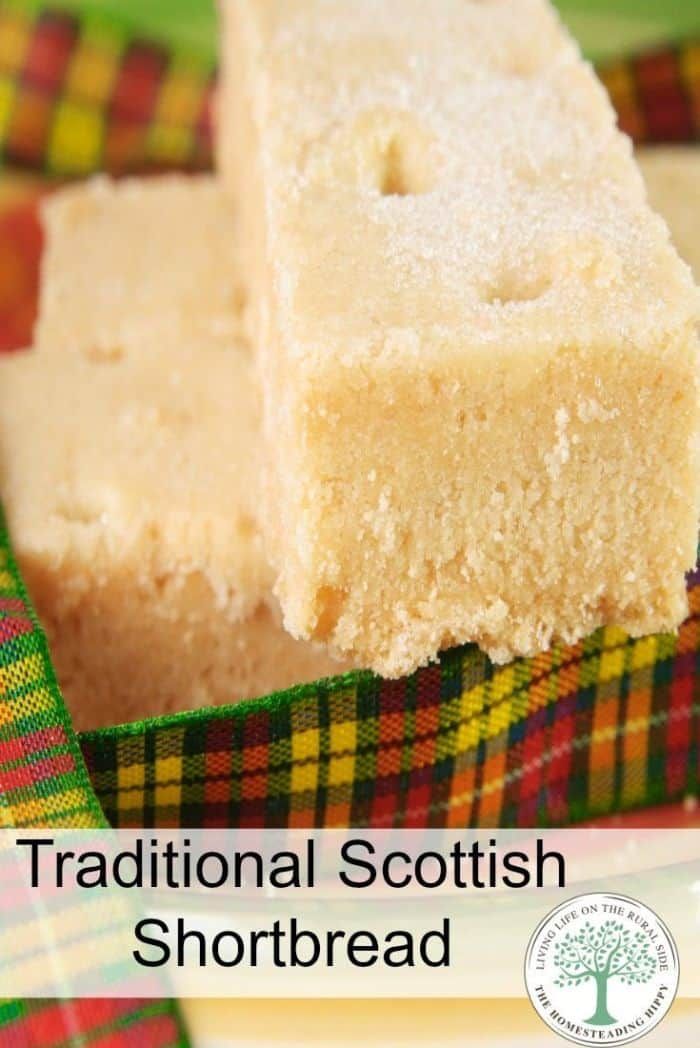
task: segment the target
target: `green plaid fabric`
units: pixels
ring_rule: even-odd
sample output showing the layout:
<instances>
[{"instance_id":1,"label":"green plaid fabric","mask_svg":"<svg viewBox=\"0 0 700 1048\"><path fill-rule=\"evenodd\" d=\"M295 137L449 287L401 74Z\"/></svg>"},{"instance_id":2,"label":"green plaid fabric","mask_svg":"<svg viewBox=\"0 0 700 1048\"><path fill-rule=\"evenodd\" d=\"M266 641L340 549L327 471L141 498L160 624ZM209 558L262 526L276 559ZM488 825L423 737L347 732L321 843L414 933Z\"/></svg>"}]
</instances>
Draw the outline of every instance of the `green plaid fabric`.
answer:
<instances>
[{"instance_id":1,"label":"green plaid fabric","mask_svg":"<svg viewBox=\"0 0 700 1048\"><path fill-rule=\"evenodd\" d=\"M9 545L4 518L0 509L0 817L3 827L55 827L100 828L109 825L88 779L86 767L52 669L45 640L27 596ZM13 1048L76 1048L90 1045L113 1048L142 1045L164 1048L185 1048L188 1042L176 1005L170 1001L116 1000L0 1001L0 1044Z\"/></svg>"},{"instance_id":2,"label":"green plaid fabric","mask_svg":"<svg viewBox=\"0 0 700 1048\"><path fill-rule=\"evenodd\" d=\"M198 169L211 164L211 111L214 63L189 52L176 52L129 34L118 22L18 0L0 0L0 158L9 164L60 176L77 176L100 170L115 172L158 170L163 168Z\"/></svg>"},{"instance_id":3,"label":"green plaid fabric","mask_svg":"<svg viewBox=\"0 0 700 1048\"><path fill-rule=\"evenodd\" d=\"M189 1043L171 1002L137 1001L125 1000L22 1001L0 1002L0 1043L5 1048L187 1048Z\"/></svg>"},{"instance_id":4,"label":"green plaid fabric","mask_svg":"<svg viewBox=\"0 0 700 1048\"><path fill-rule=\"evenodd\" d=\"M83 760L54 676L45 640L33 612L10 550L4 519L0 514L0 817L5 827L39 827L55 825L96 828L108 825L92 790Z\"/></svg>"},{"instance_id":5,"label":"green plaid fabric","mask_svg":"<svg viewBox=\"0 0 700 1048\"><path fill-rule=\"evenodd\" d=\"M83 735L80 740L100 802L113 825L119 826L376 827L399 826L518 827L560 825L682 797L698 788L700 776L700 651L699 647L700 575L688 581L692 613L677 637L660 635L634 641L617 629L602 629L583 642L496 668L473 646L443 654L439 663L400 681L383 681L369 673L357 673L231 707L197 711Z\"/></svg>"},{"instance_id":6,"label":"green plaid fabric","mask_svg":"<svg viewBox=\"0 0 700 1048\"><path fill-rule=\"evenodd\" d=\"M556 825L681 797L698 789L700 774L700 698L698 690L700 575L689 578L691 615L677 637L656 636L634 642L617 630L601 631L582 643L496 669L473 647L446 653L438 664L399 682L384 682L365 672L298 688L254 703L169 717L75 738L54 678L43 638L23 589L0 520L0 813L5 826L165 826L511 826ZM209 167L211 160L211 103L215 72L212 54L142 39L121 22L103 18L91 3L89 13L21 0L0 0L0 161L52 175ZM106 1048L186 1045L186 1036L176 1008L168 1001L0 1001L0 1043L23 1048L90 1045ZM625 128L639 141L694 140L700 131L700 46L696 37L599 68Z\"/></svg>"}]
</instances>

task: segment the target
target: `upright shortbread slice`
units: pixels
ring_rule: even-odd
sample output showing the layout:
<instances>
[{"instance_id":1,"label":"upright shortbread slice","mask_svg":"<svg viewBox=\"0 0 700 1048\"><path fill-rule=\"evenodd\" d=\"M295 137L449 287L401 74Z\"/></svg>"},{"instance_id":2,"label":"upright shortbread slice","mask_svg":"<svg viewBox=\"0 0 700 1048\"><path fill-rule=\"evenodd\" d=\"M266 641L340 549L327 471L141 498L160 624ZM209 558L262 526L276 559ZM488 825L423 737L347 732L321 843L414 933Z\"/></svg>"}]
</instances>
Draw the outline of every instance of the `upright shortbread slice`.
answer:
<instances>
[{"instance_id":1,"label":"upright shortbread slice","mask_svg":"<svg viewBox=\"0 0 700 1048\"><path fill-rule=\"evenodd\" d=\"M286 624L295 635L320 640L391 677L409 671L454 642L476 641L497 660L543 650L557 638L575 640L605 622L639 633L676 628L686 613L684 573L695 561L698 509L698 297L688 272L669 243L667 228L646 204L643 183L602 88L544 0L284 0L223 0L223 75L219 106L219 162L226 184L239 205L264 393L269 455L269 542Z\"/></svg>"},{"instance_id":2,"label":"upright shortbread slice","mask_svg":"<svg viewBox=\"0 0 700 1048\"><path fill-rule=\"evenodd\" d=\"M104 183L98 189L101 213L93 234L106 241L92 245L87 225L73 242L71 225L49 227L49 251L64 260L65 272L79 273L84 249L93 259L93 282L77 280L58 309L49 266L42 291L43 348L0 361L0 492L18 560L49 639L57 674L79 728L94 727L184 708L256 696L338 671L338 665L311 645L296 641L283 630L260 534L258 486L260 430L258 398L248 351L234 311L226 319L230 337L206 337L202 327L192 341L165 337L187 294L193 306L209 304L209 258L225 258L230 211L208 178L189 183L174 211L170 192L160 193L160 181L131 185L127 191ZM135 213L148 214L150 253L158 258L158 295L151 302L147 329L139 324L140 300L132 317L128 294L111 319L122 332L119 355L90 352L105 328L88 300L104 298L106 284L125 286L132 278L126 270L129 238L137 254L143 233ZM172 227L182 210L202 241L191 254L172 251ZM70 208L93 207L95 187L69 190ZM54 321L59 343L76 321L75 339L52 351L51 332ZM119 240L125 250L111 259L108 246ZM65 202L56 197L52 212L58 215ZM236 281L238 269L229 271L225 279Z\"/></svg>"},{"instance_id":3,"label":"upright shortbread slice","mask_svg":"<svg viewBox=\"0 0 700 1048\"><path fill-rule=\"evenodd\" d=\"M696 146L682 146L646 147L639 150L636 155L644 178L651 205L662 215L669 225L674 243L680 254L693 270L696 281L700 281L700 149Z\"/></svg>"},{"instance_id":4,"label":"upright shortbread slice","mask_svg":"<svg viewBox=\"0 0 700 1048\"><path fill-rule=\"evenodd\" d=\"M179 344L189 348L199 340L228 342L239 337L242 282L234 215L213 177L172 175L148 179L133 178L116 181L100 176L47 197L42 208L45 245L42 259L40 312L34 336L36 346L47 352L82 352L96 358L119 358L123 353L140 348L152 353L160 344L166 353Z\"/></svg>"}]
</instances>

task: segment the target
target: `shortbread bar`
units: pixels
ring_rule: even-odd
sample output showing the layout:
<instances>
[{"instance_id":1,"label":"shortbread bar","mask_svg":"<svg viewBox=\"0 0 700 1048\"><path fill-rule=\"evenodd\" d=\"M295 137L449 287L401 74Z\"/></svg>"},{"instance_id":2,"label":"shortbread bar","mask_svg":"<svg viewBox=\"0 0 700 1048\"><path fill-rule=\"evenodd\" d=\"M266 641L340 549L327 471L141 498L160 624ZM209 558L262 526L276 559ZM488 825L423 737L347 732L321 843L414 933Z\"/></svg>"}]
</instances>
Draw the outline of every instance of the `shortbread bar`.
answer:
<instances>
[{"instance_id":1,"label":"shortbread bar","mask_svg":"<svg viewBox=\"0 0 700 1048\"><path fill-rule=\"evenodd\" d=\"M172 224L180 219L156 183L128 188L131 200L142 196L141 212L148 213L149 236L164 247L159 262L159 298L153 300L148 322L161 334L151 344L140 327L123 325L119 356L90 353L102 328L96 313L92 329L86 320L91 292L100 299L108 282L130 281L125 255L130 234L133 254L138 254L142 229L125 214L123 190L102 186L102 214L95 232L125 246L112 271L108 252L101 253L84 230L74 250L89 250L94 260L93 283L76 281L73 294L64 300L65 321L54 301L50 307L61 338L76 319L76 338L61 352L50 350L50 323L42 312L44 347L0 361L0 493L19 563L48 636L57 673L78 728L90 728L179 709L238 700L338 672L338 665L315 646L294 640L283 630L260 534L258 487L260 430L259 408L248 349L241 337L235 312L226 318L230 338L198 336L188 348L181 340L166 341L173 313L181 311L184 268L191 302L208 303L209 254L201 243L193 254L169 252ZM206 223L215 209L213 184L204 180L190 185L180 201L190 227L206 241L211 257L222 259L231 233L224 221ZM70 227L49 229L49 248L76 274L83 260L72 259ZM51 295L51 273L46 273L41 307ZM83 189L86 207L91 205L94 187ZM72 206L80 202L80 190L70 190Z\"/></svg>"},{"instance_id":2,"label":"shortbread bar","mask_svg":"<svg viewBox=\"0 0 700 1048\"><path fill-rule=\"evenodd\" d=\"M639 633L675 629L687 613L684 573L695 561L698 508L698 294L670 243L667 228L646 204L643 182L602 88L545 0L293 0L223 0L223 73L219 107L219 162L227 187L239 208L264 401L268 456L268 539L286 624L297 637L314 638L390 677L406 673L455 642L475 641L497 661L540 652L558 639L574 641L605 622Z\"/></svg>"},{"instance_id":3,"label":"shortbread bar","mask_svg":"<svg viewBox=\"0 0 700 1048\"><path fill-rule=\"evenodd\" d=\"M669 225L674 244L681 255L693 270L696 281L700 281L700 150L695 146L666 146L662 147L646 147L639 150L637 156L647 189L651 205L662 215Z\"/></svg>"}]
</instances>

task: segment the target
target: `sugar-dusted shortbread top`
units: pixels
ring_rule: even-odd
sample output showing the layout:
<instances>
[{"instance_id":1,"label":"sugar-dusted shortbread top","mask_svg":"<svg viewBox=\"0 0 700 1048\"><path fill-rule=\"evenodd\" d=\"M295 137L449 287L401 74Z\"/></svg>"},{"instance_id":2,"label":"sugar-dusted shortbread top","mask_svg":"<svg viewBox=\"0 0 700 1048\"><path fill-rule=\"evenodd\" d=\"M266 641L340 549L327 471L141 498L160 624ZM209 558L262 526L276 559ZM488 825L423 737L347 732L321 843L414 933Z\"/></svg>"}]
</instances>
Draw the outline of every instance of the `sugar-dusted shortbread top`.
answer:
<instances>
[{"instance_id":1,"label":"sugar-dusted shortbread top","mask_svg":"<svg viewBox=\"0 0 700 1048\"><path fill-rule=\"evenodd\" d=\"M345 3L299 2L246 4L243 17L251 20L259 58L254 112L265 132L259 137L261 174L266 186L269 251L279 305L277 319L289 353L305 360L403 362L412 351L425 357L464 356L536 344L544 351L561 344L614 344L623 336L643 348L690 329L698 317L698 299L688 273L669 244L665 226L648 208L641 178L603 90L545 0L392 0Z\"/></svg>"},{"instance_id":2,"label":"sugar-dusted shortbread top","mask_svg":"<svg viewBox=\"0 0 700 1048\"><path fill-rule=\"evenodd\" d=\"M117 359L125 353L140 351L153 353L159 345L165 355L175 346L217 341L225 344L240 337L241 274L234 212L212 176L169 176L114 181L101 175L46 197L42 210L45 244L42 261L40 313L35 333L35 344L49 352L81 352L92 357Z\"/></svg>"}]
</instances>

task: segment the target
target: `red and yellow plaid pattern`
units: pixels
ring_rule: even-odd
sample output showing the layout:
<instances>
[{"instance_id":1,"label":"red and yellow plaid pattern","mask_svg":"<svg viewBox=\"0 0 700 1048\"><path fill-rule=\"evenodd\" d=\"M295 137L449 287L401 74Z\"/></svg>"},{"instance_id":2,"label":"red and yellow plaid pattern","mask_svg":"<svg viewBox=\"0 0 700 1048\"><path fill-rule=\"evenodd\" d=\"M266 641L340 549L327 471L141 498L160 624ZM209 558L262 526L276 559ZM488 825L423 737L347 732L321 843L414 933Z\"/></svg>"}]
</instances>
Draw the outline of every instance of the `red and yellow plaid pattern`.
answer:
<instances>
[{"instance_id":1,"label":"red and yellow plaid pattern","mask_svg":"<svg viewBox=\"0 0 700 1048\"><path fill-rule=\"evenodd\" d=\"M48 6L36 13L18 0L0 0L0 158L6 163L65 177L103 170L118 173L176 168L193 170L212 165L212 103L215 71L210 63L191 54L176 54L153 42L128 37L118 25L86 15L79 16ZM686 141L700 136L700 39L602 67L600 73L618 111L623 128L638 141Z\"/></svg>"},{"instance_id":2,"label":"red and yellow plaid pattern","mask_svg":"<svg viewBox=\"0 0 700 1048\"><path fill-rule=\"evenodd\" d=\"M383 681L368 673L356 673L232 707L202 710L87 734L80 739L98 797L110 821L116 826L373 827L520 827L561 825L683 797L700 785L700 573L688 580L692 613L677 636L657 635L634 641L618 629L602 629L583 642L496 668L473 646L446 653L438 663L400 681Z\"/></svg>"},{"instance_id":3,"label":"red and yellow plaid pattern","mask_svg":"<svg viewBox=\"0 0 700 1048\"><path fill-rule=\"evenodd\" d=\"M0 352L21 348L30 344L35 316L39 275L39 262L42 240L36 205L39 189L35 181L27 179L10 179L6 176L0 182Z\"/></svg>"},{"instance_id":4,"label":"red and yellow plaid pattern","mask_svg":"<svg viewBox=\"0 0 700 1048\"><path fill-rule=\"evenodd\" d=\"M616 109L621 127L638 143L693 141L700 138L700 38L672 47L663 47L636 57L604 65L598 71Z\"/></svg>"},{"instance_id":5,"label":"red and yellow plaid pattern","mask_svg":"<svg viewBox=\"0 0 700 1048\"><path fill-rule=\"evenodd\" d=\"M33 612L10 549L4 522L0 513L0 824L4 827L61 827L100 828L108 824L92 788L70 719L57 686L44 637ZM125 1048L129 1045L161 1046L165 1048L186 1048L187 1040L177 1010L171 1001L116 1000L0 1001L0 1044L20 1048L55 1048L81 1045L105 1048Z\"/></svg>"},{"instance_id":6,"label":"red and yellow plaid pattern","mask_svg":"<svg viewBox=\"0 0 700 1048\"><path fill-rule=\"evenodd\" d=\"M247 826L518 826L559 824L681 797L700 786L700 687L698 683L700 575L688 579L692 613L678 638L659 636L633 642L617 630L601 631L583 643L496 669L472 647L448 653L435 665L399 682L383 682L369 674L355 674L237 706L182 715L87 735L79 740L92 784L55 682L43 638L29 606L0 521L0 810L5 825L104 825L105 816L116 825ZM64 177L105 169L114 172L207 167L211 161L211 109L214 69L205 62L126 35L111 23L46 7L37 13L19 0L0 0L0 161L28 171ZM0 1001L0 1043L22 1048L53 1046L184 1046L187 1039L175 1008L167 1001L73 1001L60 1002ZM700 43L696 41L601 69L625 130L639 141L697 139L700 128ZM35 214L36 184L0 182L0 350L18 348L31 339L41 237Z\"/></svg>"},{"instance_id":7,"label":"red and yellow plaid pattern","mask_svg":"<svg viewBox=\"0 0 700 1048\"><path fill-rule=\"evenodd\" d=\"M83 175L101 168L115 173L172 167L198 169L209 165L211 154L211 106L214 71L208 63L190 55L173 54L155 43L128 38L115 24L48 8L36 14L13 0L0 0L0 157L5 163L64 176Z\"/></svg>"},{"instance_id":8,"label":"red and yellow plaid pattern","mask_svg":"<svg viewBox=\"0 0 700 1048\"><path fill-rule=\"evenodd\" d=\"M0 1044L7 1048L187 1048L188 1041L179 1022L174 1016L171 1003L147 1000L138 1002L129 999L77 1000L69 1001L15 1001L0 1003Z\"/></svg>"},{"instance_id":9,"label":"red and yellow plaid pattern","mask_svg":"<svg viewBox=\"0 0 700 1048\"><path fill-rule=\"evenodd\" d=\"M44 638L30 606L9 547L4 521L0 515L0 824L5 827L40 827L54 825L83 828L106 826L105 817L92 791L80 751L56 683Z\"/></svg>"}]
</instances>

